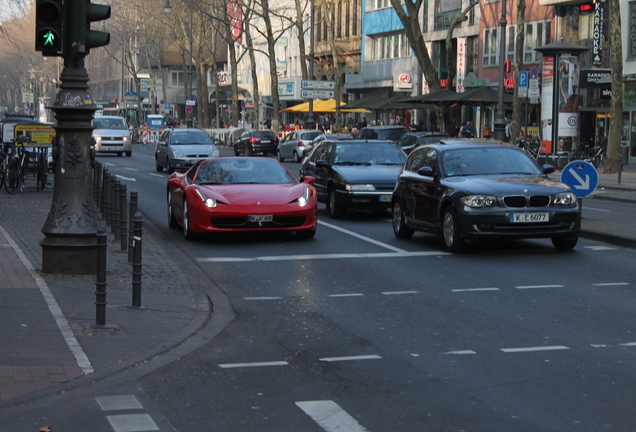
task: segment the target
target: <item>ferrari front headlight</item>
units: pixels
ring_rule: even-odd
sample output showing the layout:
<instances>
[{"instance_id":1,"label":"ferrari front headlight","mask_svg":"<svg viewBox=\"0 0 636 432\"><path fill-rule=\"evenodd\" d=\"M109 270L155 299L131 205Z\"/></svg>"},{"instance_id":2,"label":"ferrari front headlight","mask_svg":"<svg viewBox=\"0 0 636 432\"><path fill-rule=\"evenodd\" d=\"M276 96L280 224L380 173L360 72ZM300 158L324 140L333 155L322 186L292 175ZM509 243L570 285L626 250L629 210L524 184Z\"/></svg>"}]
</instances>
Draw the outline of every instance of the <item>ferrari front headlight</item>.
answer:
<instances>
[{"instance_id":1,"label":"ferrari front headlight","mask_svg":"<svg viewBox=\"0 0 636 432\"><path fill-rule=\"evenodd\" d=\"M214 199L209 197L203 192L199 189L195 189L195 192L197 195L203 202L208 208L212 208L216 207L217 203L218 202Z\"/></svg>"}]
</instances>

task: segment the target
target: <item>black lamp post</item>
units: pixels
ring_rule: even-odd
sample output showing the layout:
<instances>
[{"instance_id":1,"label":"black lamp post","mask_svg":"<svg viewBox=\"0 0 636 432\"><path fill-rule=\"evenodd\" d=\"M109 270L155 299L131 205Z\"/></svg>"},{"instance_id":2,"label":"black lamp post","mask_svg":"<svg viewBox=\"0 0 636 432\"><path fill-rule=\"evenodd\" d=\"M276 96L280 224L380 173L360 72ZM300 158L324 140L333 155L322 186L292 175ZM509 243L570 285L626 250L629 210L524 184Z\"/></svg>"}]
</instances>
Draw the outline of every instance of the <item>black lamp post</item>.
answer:
<instances>
[{"instance_id":1,"label":"black lamp post","mask_svg":"<svg viewBox=\"0 0 636 432\"><path fill-rule=\"evenodd\" d=\"M315 56L314 47L314 19L315 7L314 0L311 0L310 5L311 20L310 31L310 37L309 70L309 80L313 80L314 72L314 54ZM316 129L316 123L313 108L313 99L309 98L308 115L306 123L306 129Z\"/></svg>"},{"instance_id":2,"label":"black lamp post","mask_svg":"<svg viewBox=\"0 0 636 432\"><path fill-rule=\"evenodd\" d=\"M507 24L506 15L506 0L502 0L501 4L502 8L500 24L499 62L498 100L497 107L493 124L494 128L493 127L494 138L503 141L505 138L505 126L506 128L504 109L504 89L505 47L506 35L505 33Z\"/></svg>"}]
</instances>

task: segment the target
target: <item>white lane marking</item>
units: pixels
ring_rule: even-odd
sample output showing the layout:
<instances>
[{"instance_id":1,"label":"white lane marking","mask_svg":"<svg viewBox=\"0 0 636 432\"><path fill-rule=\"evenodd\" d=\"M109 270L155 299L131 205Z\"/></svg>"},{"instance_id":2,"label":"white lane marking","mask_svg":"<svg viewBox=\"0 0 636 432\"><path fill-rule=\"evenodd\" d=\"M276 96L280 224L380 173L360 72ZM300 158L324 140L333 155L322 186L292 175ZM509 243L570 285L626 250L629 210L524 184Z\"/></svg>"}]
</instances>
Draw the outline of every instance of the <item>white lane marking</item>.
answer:
<instances>
[{"instance_id":1,"label":"white lane marking","mask_svg":"<svg viewBox=\"0 0 636 432\"><path fill-rule=\"evenodd\" d=\"M401 253L406 253L407 251L370 238L340 227L319 220L318 223L327 227L340 231L349 235L360 239L366 241L393 251Z\"/></svg>"},{"instance_id":2,"label":"white lane marking","mask_svg":"<svg viewBox=\"0 0 636 432\"><path fill-rule=\"evenodd\" d=\"M500 289L495 287L490 287L488 288L478 288L460 289L456 289L450 290L453 292L470 292L489 291L500 291Z\"/></svg>"},{"instance_id":3,"label":"white lane marking","mask_svg":"<svg viewBox=\"0 0 636 432\"><path fill-rule=\"evenodd\" d=\"M621 286L630 285L630 283L626 282L610 282L608 283L593 283L592 286Z\"/></svg>"},{"instance_id":4,"label":"white lane marking","mask_svg":"<svg viewBox=\"0 0 636 432\"><path fill-rule=\"evenodd\" d=\"M285 366L289 363L285 361L272 361L270 362L259 362L237 363L223 364L219 364L219 367L224 368L235 368L254 367L258 367L281 366Z\"/></svg>"},{"instance_id":5,"label":"white lane marking","mask_svg":"<svg viewBox=\"0 0 636 432\"><path fill-rule=\"evenodd\" d=\"M531 347L513 348L503 348L500 350L507 353L530 352L542 351L561 350L569 350L569 348L565 346L539 346L535 347Z\"/></svg>"},{"instance_id":6,"label":"white lane marking","mask_svg":"<svg viewBox=\"0 0 636 432\"><path fill-rule=\"evenodd\" d=\"M75 358L76 362L84 374L89 374L95 372L90 361L77 340L72 329L60 307L45 281L36 271L28 259L7 231L0 225L0 231L12 248L35 281L55 321L69 349Z\"/></svg>"},{"instance_id":7,"label":"white lane marking","mask_svg":"<svg viewBox=\"0 0 636 432\"><path fill-rule=\"evenodd\" d=\"M628 343L620 344L620 346L624 346L629 347L636 346L636 342L632 342Z\"/></svg>"},{"instance_id":8,"label":"white lane marking","mask_svg":"<svg viewBox=\"0 0 636 432\"><path fill-rule=\"evenodd\" d=\"M585 210L592 210L602 212L609 212L612 210L604 209L603 209L591 207L586 206L584 209Z\"/></svg>"},{"instance_id":9,"label":"white lane marking","mask_svg":"<svg viewBox=\"0 0 636 432\"><path fill-rule=\"evenodd\" d=\"M126 410L138 409L142 409L143 407L139 402L134 395L116 395L114 396L107 396L95 397L95 399L103 411Z\"/></svg>"},{"instance_id":10,"label":"white lane marking","mask_svg":"<svg viewBox=\"0 0 636 432\"><path fill-rule=\"evenodd\" d=\"M364 294L360 293L351 293L347 294L331 294L327 296L329 297L349 297L364 296Z\"/></svg>"},{"instance_id":11,"label":"white lane marking","mask_svg":"<svg viewBox=\"0 0 636 432\"><path fill-rule=\"evenodd\" d=\"M515 288L520 289L534 289L553 288L562 288L565 286L561 285L528 285L526 286L515 286Z\"/></svg>"},{"instance_id":12,"label":"white lane marking","mask_svg":"<svg viewBox=\"0 0 636 432\"><path fill-rule=\"evenodd\" d=\"M159 429L149 414L126 414L124 415L113 415L107 416L108 421L116 432L152 431L159 430Z\"/></svg>"},{"instance_id":13,"label":"white lane marking","mask_svg":"<svg viewBox=\"0 0 636 432\"><path fill-rule=\"evenodd\" d=\"M125 177L121 175L116 175L117 178L120 179L127 181L131 181L136 182L136 178L131 178Z\"/></svg>"},{"instance_id":14,"label":"white lane marking","mask_svg":"<svg viewBox=\"0 0 636 432\"><path fill-rule=\"evenodd\" d=\"M381 356L377 355L360 355L356 356L351 356L335 357L331 357L321 358L318 360L322 361L327 362L346 361L367 360L377 359L381 359Z\"/></svg>"},{"instance_id":15,"label":"white lane marking","mask_svg":"<svg viewBox=\"0 0 636 432\"><path fill-rule=\"evenodd\" d=\"M610 250L616 250L617 248L605 246L584 246L584 248L587 248L595 251Z\"/></svg>"},{"instance_id":16,"label":"white lane marking","mask_svg":"<svg viewBox=\"0 0 636 432\"><path fill-rule=\"evenodd\" d=\"M416 294L419 292L417 291L411 290L413 291L398 291L386 292L382 292L383 295L397 295L412 294Z\"/></svg>"},{"instance_id":17,"label":"white lane marking","mask_svg":"<svg viewBox=\"0 0 636 432\"><path fill-rule=\"evenodd\" d=\"M296 402L296 405L308 415L327 432L367 432L367 429L362 426L351 416L333 401L324 400L322 401L308 401Z\"/></svg>"},{"instance_id":18,"label":"white lane marking","mask_svg":"<svg viewBox=\"0 0 636 432\"><path fill-rule=\"evenodd\" d=\"M445 354L450 355L462 355L477 354L475 351L471 350L458 350L456 351L450 351L445 353Z\"/></svg>"},{"instance_id":19,"label":"white lane marking","mask_svg":"<svg viewBox=\"0 0 636 432\"><path fill-rule=\"evenodd\" d=\"M149 173L150 176L162 177L163 179L164 175L153 173Z\"/></svg>"},{"instance_id":20,"label":"white lane marking","mask_svg":"<svg viewBox=\"0 0 636 432\"><path fill-rule=\"evenodd\" d=\"M386 252L384 253L371 253L349 254L334 254L302 255L272 256L250 257L245 258L235 257L223 257L201 258L195 259L199 262L243 262L266 261L281 261L304 260L336 259L359 258L386 258L426 256L432 256L447 255L447 253L433 252L408 252L398 253Z\"/></svg>"},{"instance_id":21,"label":"white lane marking","mask_svg":"<svg viewBox=\"0 0 636 432\"><path fill-rule=\"evenodd\" d=\"M250 301L255 300L280 300L283 298L281 297L244 297L244 300Z\"/></svg>"},{"instance_id":22,"label":"white lane marking","mask_svg":"<svg viewBox=\"0 0 636 432\"><path fill-rule=\"evenodd\" d=\"M125 167L126 170L135 171L135 172L139 170L137 168L129 167Z\"/></svg>"},{"instance_id":23,"label":"white lane marking","mask_svg":"<svg viewBox=\"0 0 636 432\"><path fill-rule=\"evenodd\" d=\"M116 166L115 164L107 162L102 162L103 165L112 166Z\"/></svg>"}]
</instances>

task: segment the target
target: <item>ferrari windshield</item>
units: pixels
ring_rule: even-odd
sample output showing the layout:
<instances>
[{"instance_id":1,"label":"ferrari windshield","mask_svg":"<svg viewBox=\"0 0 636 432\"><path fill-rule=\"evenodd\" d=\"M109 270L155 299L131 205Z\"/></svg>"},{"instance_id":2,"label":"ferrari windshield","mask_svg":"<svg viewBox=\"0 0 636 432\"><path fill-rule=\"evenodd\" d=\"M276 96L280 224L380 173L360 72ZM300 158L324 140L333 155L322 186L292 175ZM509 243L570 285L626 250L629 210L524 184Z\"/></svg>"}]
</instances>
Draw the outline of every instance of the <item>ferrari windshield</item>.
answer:
<instances>
[{"instance_id":1,"label":"ferrari windshield","mask_svg":"<svg viewBox=\"0 0 636 432\"><path fill-rule=\"evenodd\" d=\"M541 170L534 161L526 153L515 148L498 147L476 148L470 148L454 149L443 152L441 162L442 169L444 177L465 176L494 175L511 175L534 176L541 175Z\"/></svg>"},{"instance_id":2,"label":"ferrari windshield","mask_svg":"<svg viewBox=\"0 0 636 432\"><path fill-rule=\"evenodd\" d=\"M297 183L291 175L281 164L276 161L269 159L243 158L227 158L210 160L202 163L194 183L201 184L282 184Z\"/></svg>"}]
</instances>

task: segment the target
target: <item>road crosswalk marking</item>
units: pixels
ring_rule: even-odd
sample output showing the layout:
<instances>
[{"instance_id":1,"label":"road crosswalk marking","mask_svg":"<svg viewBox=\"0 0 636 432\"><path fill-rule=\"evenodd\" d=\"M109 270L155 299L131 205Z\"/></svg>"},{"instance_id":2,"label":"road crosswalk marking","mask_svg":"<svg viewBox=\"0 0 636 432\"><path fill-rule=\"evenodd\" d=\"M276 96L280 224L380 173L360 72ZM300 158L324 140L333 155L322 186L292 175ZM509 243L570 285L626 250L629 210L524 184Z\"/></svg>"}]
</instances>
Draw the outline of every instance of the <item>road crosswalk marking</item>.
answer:
<instances>
[{"instance_id":1,"label":"road crosswalk marking","mask_svg":"<svg viewBox=\"0 0 636 432\"><path fill-rule=\"evenodd\" d=\"M367 430L337 404L329 400L323 400L321 401L306 401L296 402L296 405L300 408L326 431L329 432L343 431L350 432L366 432Z\"/></svg>"}]
</instances>

